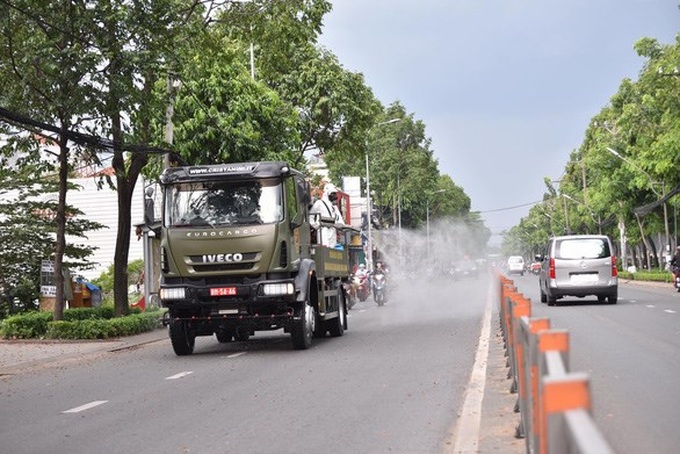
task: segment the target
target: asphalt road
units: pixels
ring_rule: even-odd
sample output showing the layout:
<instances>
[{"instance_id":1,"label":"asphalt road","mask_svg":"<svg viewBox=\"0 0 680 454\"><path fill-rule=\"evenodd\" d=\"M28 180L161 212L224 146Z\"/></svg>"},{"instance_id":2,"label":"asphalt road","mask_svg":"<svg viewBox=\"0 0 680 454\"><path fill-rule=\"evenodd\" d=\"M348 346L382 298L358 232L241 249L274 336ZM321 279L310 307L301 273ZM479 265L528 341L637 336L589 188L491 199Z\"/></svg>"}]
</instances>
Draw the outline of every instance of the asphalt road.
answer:
<instances>
[{"instance_id":1,"label":"asphalt road","mask_svg":"<svg viewBox=\"0 0 680 454\"><path fill-rule=\"evenodd\" d=\"M654 453L661 454L680 452L680 432L677 427L680 420L680 312L680 295L668 284L642 286L621 282L619 288L619 300L616 305L598 304L595 297L563 299L561 305L552 307L540 303L537 277L532 275L511 277L520 292L532 300L532 317L549 317L553 328L566 329L570 332L570 352L569 359L572 371L589 373L594 406L593 414L596 422L616 452L620 454Z\"/></svg>"},{"instance_id":2,"label":"asphalt road","mask_svg":"<svg viewBox=\"0 0 680 454\"><path fill-rule=\"evenodd\" d=\"M316 340L310 351L294 351L289 336L281 332L259 333L249 341L221 344L212 337L198 338L195 353L189 357L176 357L166 339L137 348L73 357L52 367L35 367L20 374L7 374L0 382L0 438L3 452L104 453L214 453L218 452L279 453L317 452L332 453L362 452L421 453L453 452L459 422L466 417L464 404L471 388L471 374L479 349L485 311L489 306L489 282L484 280L409 286L401 285L384 308L368 301L355 306L350 313L348 330L342 338ZM495 319L490 335L489 359L483 357L487 389L479 436L478 452L522 452L524 444L511 436L518 417L510 409L515 398L505 391L509 387Z\"/></svg>"}]
</instances>

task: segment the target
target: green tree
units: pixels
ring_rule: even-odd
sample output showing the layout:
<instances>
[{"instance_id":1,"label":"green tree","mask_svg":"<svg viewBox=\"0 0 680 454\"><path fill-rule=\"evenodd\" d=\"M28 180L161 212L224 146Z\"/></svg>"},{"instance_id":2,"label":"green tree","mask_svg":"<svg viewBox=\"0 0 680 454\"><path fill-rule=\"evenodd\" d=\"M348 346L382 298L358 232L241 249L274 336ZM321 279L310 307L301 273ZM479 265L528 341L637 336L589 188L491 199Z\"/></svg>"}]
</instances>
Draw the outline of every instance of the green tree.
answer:
<instances>
[{"instance_id":1,"label":"green tree","mask_svg":"<svg viewBox=\"0 0 680 454\"><path fill-rule=\"evenodd\" d=\"M0 60L4 62L0 67L0 88L5 93L3 97L8 106L29 116L35 121L28 129L44 136L58 147L56 162L50 162L46 165L56 165L58 176L58 198L55 213L56 235L54 255L57 290L54 316L56 320L62 319L64 304L62 265L66 251L68 177L74 153L83 151L70 142L69 135L71 128L85 121L94 90L92 78L87 77L97 70L96 62L86 50L89 44L88 36L80 31L92 22L91 10L70 2L28 1L18 0L10 5L6 3L0 6L3 18L0 48ZM24 157L25 162L40 163L45 156L33 148ZM56 123L56 128L51 128L52 135L39 126ZM45 163L39 166L41 170L45 169Z\"/></svg>"},{"instance_id":2,"label":"green tree","mask_svg":"<svg viewBox=\"0 0 680 454\"><path fill-rule=\"evenodd\" d=\"M37 179L38 167L34 165L26 165L18 169L11 164L10 159L2 157L0 163L0 242L3 246L0 250L0 299L9 307L14 298L18 299L24 308L35 309L34 303L40 295L40 283L41 261L53 259L55 250L54 215L57 210L57 204L53 197L58 187L57 179L52 175ZM89 269L95 265L87 259L93 251L93 247L74 241L87 239L87 232L103 228L101 224L89 221L82 217L83 213L73 207L66 205L66 217L70 220L66 225L66 233L70 239L65 245L64 265L73 271ZM2 150L12 156L16 156L15 140L11 140ZM71 191L78 188L70 187Z\"/></svg>"},{"instance_id":3,"label":"green tree","mask_svg":"<svg viewBox=\"0 0 680 454\"><path fill-rule=\"evenodd\" d=\"M190 65L186 65L181 77L182 82L178 92L173 119L176 149L186 162L194 165L221 162L232 162L282 159L289 162L295 159L293 151L300 145L297 130L297 116L293 108L279 98L278 94L262 83L252 80L244 66L238 62L238 54L223 37L209 36L207 40L218 40L196 48L193 52Z\"/></svg>"},{"instance_id":4,"label":"green tree","mask_svg":"<svg viewBox=\"0 0 680 454\"><path fill-rule=\"evenodd\" d=\"M601 231L619 240L619 252L628 256L628 245L633 253L637 250L644 258L648 267L652 267L652 257L661 267L663 263L660 246L664 246L667 225L671 210L677 209L680 190L680 77L676 70L680 65L680 34L673 44L663 45L653 38L642 38L634 46L638 54L646 59L637 81L624 79L608 104L593 118L585 132L583 143L569 158L559 185L520 222L539 219L541 215L550 217L549 233ZM517 232L509 232L508 241L517 241Z\"/></svg>"},{"instance_id":5,"label":"green tree","mask_svg":"<svg viewBox=\"0 0 680 454\"><path fill-rule=\"evenodd\" d=\"M131 230L131 206L134 190L143 169L149 161L149 153L156 150L152 145L162 144L164 138L154 135L153 118L161 117L169 100L153 91L157 82L165 79L174 72L173 64L177 64L192 37L203 30L207 8L213 3L197 4L189 0L143 0L134 2L108 1L98 1L92 22L88 29L92 36L92 53L100 56L99 65L102 69L90 75L100 88L92 111L96 115L95 130L110 139L112 156L111 163L115 173L115 181L109 181L109 185L116 190L118 198L118 222L114 266L114 294L115 314L119 316L129 314L127 287L128 279L128 259ZM146 144L141 146L130 146L135 143Z\"/></svg>"}]
</instances>

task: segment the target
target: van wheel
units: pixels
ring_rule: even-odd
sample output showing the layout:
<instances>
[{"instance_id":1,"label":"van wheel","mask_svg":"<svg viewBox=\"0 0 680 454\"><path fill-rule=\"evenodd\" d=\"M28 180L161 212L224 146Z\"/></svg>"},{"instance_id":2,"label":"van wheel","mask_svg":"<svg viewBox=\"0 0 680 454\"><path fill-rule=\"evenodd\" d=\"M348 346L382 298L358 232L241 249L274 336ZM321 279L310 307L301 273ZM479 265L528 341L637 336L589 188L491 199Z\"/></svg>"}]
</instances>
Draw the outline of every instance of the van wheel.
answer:
<instances>
[{"instance_id":1,"label":"van wheel","mask_svg":"<svg viewBox=\"0 0 680 454\"><path fill-rule=\"evenodd\" d=\"M555 297L547 296L547 302L548 306L554 306L557 304L557 300Z\"/></svg>"},{"instance_id":2,"label":"van wheel","mask_svg":"<svg viewBox=\"0 0 680 454\"><path fill-rule=\"evenodd\" d=\"M615 294L609 295L607 298L608 305L609 304L615 304L617 303L618 295L616 292Z\"/></svg>"},{"instance_id":3,"label":"van wheel","mask_svg":"<svg viewBox=\"0 0 680 454\"><path fill-rule=\"evenodd\" d=\"M542 303L546 303L547 299L547 297L545 293L541 290L540 293L540 302Z\"/></svg>"}]
</instances>

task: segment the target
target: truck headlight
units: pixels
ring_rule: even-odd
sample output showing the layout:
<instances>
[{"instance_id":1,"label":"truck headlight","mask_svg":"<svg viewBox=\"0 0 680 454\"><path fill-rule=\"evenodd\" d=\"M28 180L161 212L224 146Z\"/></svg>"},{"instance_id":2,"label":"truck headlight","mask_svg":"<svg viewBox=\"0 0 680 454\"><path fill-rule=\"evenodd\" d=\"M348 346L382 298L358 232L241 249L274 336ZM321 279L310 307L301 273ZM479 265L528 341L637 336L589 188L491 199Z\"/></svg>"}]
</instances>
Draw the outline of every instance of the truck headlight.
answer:
<instances>
[{"instance_id":1,"label":"truck headlight","mask_svg":"<svg viewBox=\"0 0 680 454\"><path fill-rule=\"evenodd\" d=\"M159 294L161 300L184 300L186 297L186 288L161 288Z\"/></svg>"},{"instance_id":2,"label":"truck headlight","mask_svg":"<svg viewBox=\"0 0 680 454\"><path fill-rule=\"evenodd\" d=\"M293 295L294 293L294 285L291 283L272 283L268 284L262 284L262 293L266 296Z\"/></svg>"}]
</instances>

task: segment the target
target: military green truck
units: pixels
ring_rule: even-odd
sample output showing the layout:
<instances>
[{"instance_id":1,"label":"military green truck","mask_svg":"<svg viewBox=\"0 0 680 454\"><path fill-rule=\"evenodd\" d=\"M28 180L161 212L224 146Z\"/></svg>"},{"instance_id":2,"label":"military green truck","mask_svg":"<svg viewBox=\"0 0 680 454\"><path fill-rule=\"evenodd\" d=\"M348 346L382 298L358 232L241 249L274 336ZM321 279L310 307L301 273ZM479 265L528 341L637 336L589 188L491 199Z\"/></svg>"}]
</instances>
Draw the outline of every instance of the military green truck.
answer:
<instances>
[{"instance_id":1,"label":"military green truck","mask_svg":"<svg viewBox=\"0 0 680 454\"><path fill-rule=\"evenodd\" d=\"M339 246L332 248L315 243L309 211L311 201L310 188L305 176L284 162L274 161L166 168L159 179L163 195L162 221L157 231L160 235L161 284L159 294L162 306L168 309L166 320L173 349L177 355L193 354L196 336L215 336L219 342L245 341L257 331L282 330L291 335L294 349L309 349L313 337L342 336L347 327L346 287L351 275L347 247ZM345 228L338 226L339 243L348 242Z\"/></svg>"}]
</instances>

